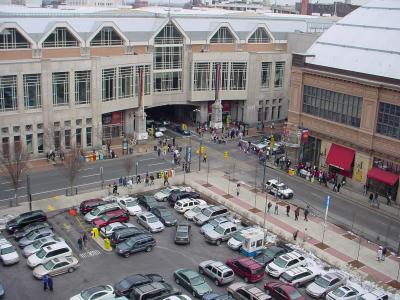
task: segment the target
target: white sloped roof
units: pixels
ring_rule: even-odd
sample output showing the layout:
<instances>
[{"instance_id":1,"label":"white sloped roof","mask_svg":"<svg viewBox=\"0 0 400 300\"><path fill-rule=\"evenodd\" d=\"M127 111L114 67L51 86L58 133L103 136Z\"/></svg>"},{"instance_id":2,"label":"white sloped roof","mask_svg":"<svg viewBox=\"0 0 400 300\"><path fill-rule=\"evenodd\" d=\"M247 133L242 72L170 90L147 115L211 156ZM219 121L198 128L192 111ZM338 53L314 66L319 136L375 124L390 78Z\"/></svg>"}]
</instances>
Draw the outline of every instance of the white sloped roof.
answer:
<instances>
[{"instance_id":1,"label":"white sloped roof","mask_svg":"<svg viewBox=\"0 0 400 300\"><path fill-rule=\"evenodd\" d=\"M313 64L352 71L391 78L400 79L400 0L373 0L352 12L334 25L321 35L315 43L308 49L307 54L316 56L307 58L305 62Z\"/></svg>"}]
</instances>

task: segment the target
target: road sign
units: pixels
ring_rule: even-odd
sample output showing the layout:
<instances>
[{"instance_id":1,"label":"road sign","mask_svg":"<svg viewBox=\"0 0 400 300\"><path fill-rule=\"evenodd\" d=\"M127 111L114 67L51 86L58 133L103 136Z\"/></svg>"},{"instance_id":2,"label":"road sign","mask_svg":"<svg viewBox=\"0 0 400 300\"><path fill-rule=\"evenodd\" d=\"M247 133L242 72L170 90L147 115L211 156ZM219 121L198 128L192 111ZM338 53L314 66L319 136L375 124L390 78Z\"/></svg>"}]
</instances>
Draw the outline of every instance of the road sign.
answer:
<instances>
[{"instance_id":1,"label":"road sign","mask_svg":"<svg viewBox=\"0 0 400 300\"><path fill-rule=\"evenodd\" d=\"M228 151L224 151L224 158L228 158L229 156Z\"/></svg>"}]
</instances>

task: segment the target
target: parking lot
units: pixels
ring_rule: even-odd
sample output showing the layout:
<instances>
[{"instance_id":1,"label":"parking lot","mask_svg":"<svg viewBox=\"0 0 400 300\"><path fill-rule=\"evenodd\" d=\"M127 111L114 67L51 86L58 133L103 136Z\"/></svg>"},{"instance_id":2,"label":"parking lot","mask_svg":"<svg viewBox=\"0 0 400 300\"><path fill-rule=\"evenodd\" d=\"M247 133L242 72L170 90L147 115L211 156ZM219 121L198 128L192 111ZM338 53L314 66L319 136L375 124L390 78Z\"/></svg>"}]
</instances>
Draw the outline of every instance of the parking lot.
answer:
<instances>
[{"instance_id":1,"label":"parking lot","mask_svg":"<svg viewBox=\"0 0 400 300\"><path fill-rule=\"evenodd\" d=\"M128 258L123 258L114 252L106 252L89 237L86 249L79 251L77 240L85 230L90 231L89 227L80 216L72 216L66 211L61 212L52 212L49 216L49 221L54 227L55 232L66 240L80 261L80 267L75 272L56 276L54 280L54 292L44 291L41 283L32 276L32 271L26 264L26 259L21 256L21 260L17 265L2 267L1 278L6 289L6 299L41 299L68 299L82 290L91 286L106 284L112 285L129 275L137 273L157 273L164 277L165 281L182 290L183 294L190 294L174 283L173 272L179 268L189 268L197 271L199 262L210 259L225 262L229 258L242 256L237 252L230 250L224 242L221 246L209 245L199 231L199 227L192 223L192 235L190 245L178 245L174 244L175 227L166 227L163 232L154 234L157 244L155 248L150 253L142 252L132 255ZM206 278L213 291L220 294L226 293L226 287L218 287L210 280ZM184 220L183 216L177 213L174 209L170 208L178 219L178 222ZM135 218L131 216L130 222L140 227ZM267 278L257 284L261 289ZM236 281L241 281L240 277L236 277ZM300 292L305 295L304 291Z\"/></svg>"}]
</instances>

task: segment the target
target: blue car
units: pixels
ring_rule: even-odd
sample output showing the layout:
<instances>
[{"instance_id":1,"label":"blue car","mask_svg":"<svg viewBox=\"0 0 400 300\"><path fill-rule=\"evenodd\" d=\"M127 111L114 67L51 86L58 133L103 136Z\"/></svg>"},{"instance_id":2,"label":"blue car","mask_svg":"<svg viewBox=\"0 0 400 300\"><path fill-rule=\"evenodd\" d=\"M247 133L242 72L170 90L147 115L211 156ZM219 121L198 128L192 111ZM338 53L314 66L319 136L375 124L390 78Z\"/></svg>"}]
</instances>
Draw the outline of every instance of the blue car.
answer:
<instances>
[{"instance_id":1,"label":"blue car","mask_svg":"<svg viewBox=\"0 0 400 300\"><path fill-rule=\"evenodd\" d=\"M226 294L221 295L214 293L210 293L205 295L202 297L202 300L234 300L230 295Z\"/></svg>"}]
</instances>

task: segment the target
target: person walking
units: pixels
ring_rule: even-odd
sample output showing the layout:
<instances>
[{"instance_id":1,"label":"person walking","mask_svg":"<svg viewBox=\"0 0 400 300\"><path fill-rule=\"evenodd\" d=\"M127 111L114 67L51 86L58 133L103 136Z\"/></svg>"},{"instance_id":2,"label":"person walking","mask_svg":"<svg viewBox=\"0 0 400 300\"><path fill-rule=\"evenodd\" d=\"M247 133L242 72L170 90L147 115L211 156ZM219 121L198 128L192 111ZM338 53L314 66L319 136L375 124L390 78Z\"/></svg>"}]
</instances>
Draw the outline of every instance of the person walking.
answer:
<instances>
[{"instance_id":1,"label":"person walking","mask_svg":"<svg viewBox=\"0 0 400 300\"><path fill-rule=\"evenodd\" d=\"M293 233L293 237L294 241L296 241L298 234L299 231L297 230Z\"/></svg>"},{"instance_id":2,"label":"person walking","mask_svg":"<svg viewBox=\"0 0 400 300\"><path fill-rule=\"evenodd\" d=\"M294 214L295 212L295 221L298 221L298 219L300 212L300 207L298 207L296 208Z\"/></svg>"},{"instance_id":3,"label":"person walking","mask_svg":"<svg viewBox=\"0 0 400 300\"><path fill-rule=\"evenodd\" d=\"M304 211L304 220L307 221L308 221L309 207L309 206L308 204Z\"/></svg>"},{"instance_id":4,"label":"person walking","mask_svg":"<svg viewBox=\"0 0 400 300\"><path fill-rule=\"evenodd\" d=\"M111 195L111 192L112 188L110 183L108 186L108 195Z\"/></svg>"},{"instance_id":5,"label":"person walking","mask_svg":"<svg viewBox=\"0 0 400 300\"><path fill-rule=\"evenodd\" d=\"M337 186L337 192L340 192L340 189L342 185L340 184L342 183L338 183Z\"/></svg>"},{"instance_id":6,"label":"person walking","mask_svg":"<svg viewBox=\"0 0 400 300\"><path fill-rule=\"evenodd\" d=\"M118 187L116 182L114 182L113 187L113 194L115 194L113 195L118 194Z\"/></svg>"},{"instance_id":7,"label":"person walking","mask_svg":"<svg viewBox=\"0 0 400 300\"><path fill-rule=\"evenodd\" d=\"M276 201L274 208L274 212L277 216L279 214L278 211L278 207L279 209L278 204Z\"/></svg>"},{"instance_id":8,"label":"person walking","mask_svg":"<svg viewBox=\"0 0 400 300\"><path fill-rule=\"evenodd\" d=\"M378 200L378 194L375 190L374 197L374 202L376 202L377 204Z\"/></svg>"},{"instance_id":9,"label":"person walking","mask_svg":"<svg viewBox=\"0 0 400 300\"><path fill-rule=\"evenodd\" d=\"M150 175L150 185L153 185L154 183L154 176L152 175Z\"/></svg>"},{"instance_id":10,"label":"person walking","mask_svg":"<svg viewBox=\"0 0 400 300\"><path fill-rule=\"evenodd\" d=\"M377 251L377 259L378 261L382 261L383 249L382 245L381 247L380 245Z\"/></svg>"},{"instance_id":11,"label":"person walking","mask_svg":"<svg viewBox=\"0 0 400 300\"><path fill-rule=\"evenodd\" d=\"M270 210L272 206L272 203L270 202L268 202L267 209L267 213L270 213Z\"/></svg>"},{"instance_id":12,"label":"person walking","mask_svg":"<svg viewBox=\"0 0 400 300\"><path fill-rule=\"evenodd\" d=\"M48 287L50 291L53 291L53 280L51 276L48 276Z\"/></svg>"},{"instance_id":13,"label":"person walking","mask_svg":"<svg viewBox=\"0 0 400 300\"><path fill-rule=\"evenodd\" d=\"M391 199L392 197L390 193L388 191L387 196L387 205L390 206L391 206Z\"/></svg>"},{"instance_id":14,"label":"person walking","mask_svg":"<svg viewBox=\"0 0 400 300\"><path fill-rule=\"evenodd\" d=\"M367 184L364 184L363 187L363 196L367 196L368 189L367 188Z\"/></svg>"},{"instance_id":15,"label":"person walking","mask_svg":"<svg viewBox=\"0 0 400 300\"><path fill-rule=\"evenodd\" d=\"M385 247L382 248L382 253L381 260L384 261L385 261L386 254L387 252L387 248Z\"/></svg>"},{"instance_id":16,"label":"person walking","mask_svg":"<svg viewBox=\"0 0 400 300\"><path fill-rule=\"evenodd\" d=\"M207 161L207 155L208 154L204 153L203 158L203 163L206 163Z\"/></svg>"},{"instance_id":17,"label":"person walking","mask_svg":"<svg viewBox=\"0 0 400 300\"><path fill-rule=\"evenodd\" d=\"M289 203L286 207L286 211L287 217L291 216L289 215L290 211L290 206Z\"/></svg>"},{"instance_id":18,"label":"person walking","mask_svg":"<svg viewBox=\"0 0 400 300\"><path fill-rule=\"evenodd\" d=\"M277 200L278 198L278 193L276 190L274 194L274 199Z\"/></svg>"},{"instance_id":19,"label":"person walking","mask_svg":"<svg viewBox=\"0 0 400 300\"><path fill-rule=\"evenodd\" d=\"M237 197L239 196L240 192L240 184L238 183L236 187L236 191Z\"/></svg>"},{"instance_id":20,"label":"person walking","mask_svg":"<svg viewBox=\"0 0 400 300\"><path fill-rule=\"evenodd\" d=\"M79 250L82 251L83 249L83 242L81 237L79 237L78 242L77 242Z\"/></svg>"},{"instance_id":21,"label":"person walking","mask_svg":"<svg viewBox=\"0 0 400 300\"><path fill-rule=\"evenodd\" d=\"M48 279L49 279L48 275L43 275L45 276L42 276L43 289L45 292L48 288Z\"/></svg>"},{"instance_id":22,"label":"person walking","mask_svg":"<svg viewBox=\"0 0 400 300\"><path fill-rule=\"evenodd\" d=\"M165 174L164 179L164 186L167 185L169 185L168 178L168 174Z\"/></svg>"},{"instance_id":23,"label":"person walking","mask_svg":"<svg viewBox=\"0 0 400 300\"><path fill-rule=\"evenodd\" d=\"M161 150L158 146L157 153L159 158L161 155Z\"/></svg>"},{"instance_id":24,"label":"person walking","mask_svg":"<svg viewBox=\"0 0 400 300\"><path fill-rule=\"evenodd\" d=\"M374 197L372 192L371 194L370 192L369 199L370 206L372 206Z\"/></svg>"},{"instance_id":25,"label":"person walking","mask_svg":"<svg viewBox=\"0 0 400 300\"><path fill-rule=\"evenodd\" d=\"M84 248L88 247L87 246L87 237L86 232L83 232L82 239L82 243Z\"/></svg>"},{"instance_id":26,"label":"person walking","mask_svg":"<svg viewBox=\"0 0 400 300\"><path fill-rule=\"evenodd\" d=\"M119 186L121 186L123 182L123 180L122 175L119 179Z\"/></svg>"}]
</instances>

